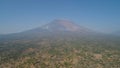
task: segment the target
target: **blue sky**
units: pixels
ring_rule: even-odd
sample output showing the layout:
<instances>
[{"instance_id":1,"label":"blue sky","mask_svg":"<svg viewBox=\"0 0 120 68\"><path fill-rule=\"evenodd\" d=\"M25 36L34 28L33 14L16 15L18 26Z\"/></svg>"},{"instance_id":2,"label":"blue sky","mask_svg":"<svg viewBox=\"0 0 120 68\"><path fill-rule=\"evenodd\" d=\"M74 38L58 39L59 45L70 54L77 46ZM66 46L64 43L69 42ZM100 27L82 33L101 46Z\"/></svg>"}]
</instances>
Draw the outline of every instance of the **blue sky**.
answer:
<instances>
[{"instance_id":1,"label":"blue sky","mask_svg":"<svg viewBox=\"0 0 120 68\"><path fill-rule=\"evenodd\" d=\"M55 19L64 19L73 21L78 24L85 27L98 31L102 32L107 33L118 31L120 31L120 0L0 0L0 34L14 33L19 32L30 29L35 28L50 22L51 21Z\"/></svg>"}]
</instances>

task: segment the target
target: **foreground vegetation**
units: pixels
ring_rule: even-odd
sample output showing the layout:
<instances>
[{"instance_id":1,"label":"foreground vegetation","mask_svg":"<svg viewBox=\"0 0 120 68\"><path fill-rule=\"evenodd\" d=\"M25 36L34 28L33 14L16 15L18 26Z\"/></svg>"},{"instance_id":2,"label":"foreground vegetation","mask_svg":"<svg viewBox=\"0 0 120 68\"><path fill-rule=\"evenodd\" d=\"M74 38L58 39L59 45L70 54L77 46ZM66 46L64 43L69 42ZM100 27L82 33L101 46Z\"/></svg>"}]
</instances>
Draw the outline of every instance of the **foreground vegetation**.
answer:
<instances>
[{"instance_id":1,"label":"foreground vegetation","mask_svg":"<svg viewBox=\"0 0 120 68\"><path fill-rule=\"evenodd\" d=\"M0 68L120 68L120 43L117 41L102 40L98 40L94 39L95 40L83 39L64 39L60 38L54 39L43 38L45 39L29 40L18 40L2 42L0 44Z\"/></svg>"}]
</instances>

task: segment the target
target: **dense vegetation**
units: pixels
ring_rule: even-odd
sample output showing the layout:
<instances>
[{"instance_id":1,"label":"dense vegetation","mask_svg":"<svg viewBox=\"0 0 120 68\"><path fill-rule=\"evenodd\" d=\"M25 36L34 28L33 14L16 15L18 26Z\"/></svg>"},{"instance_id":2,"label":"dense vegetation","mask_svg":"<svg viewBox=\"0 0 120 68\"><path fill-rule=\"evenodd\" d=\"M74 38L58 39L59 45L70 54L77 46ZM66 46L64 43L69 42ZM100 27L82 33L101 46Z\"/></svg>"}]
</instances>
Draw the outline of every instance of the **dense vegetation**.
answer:
<instances>
[{"instance_id":1,"label":"dense vegetation","mask_svg":"<svg viewBox=\"0 0 120 68\"><path fill-rule=\"evenodd\" d=\"M8 41L0 42L0 68L120 68L120 44L119 39L115 40L105 39L97 39L79 38L53 38L55 39L47 38L40 39L26 40L20 40Z\"/></svg>"}]
</instances>

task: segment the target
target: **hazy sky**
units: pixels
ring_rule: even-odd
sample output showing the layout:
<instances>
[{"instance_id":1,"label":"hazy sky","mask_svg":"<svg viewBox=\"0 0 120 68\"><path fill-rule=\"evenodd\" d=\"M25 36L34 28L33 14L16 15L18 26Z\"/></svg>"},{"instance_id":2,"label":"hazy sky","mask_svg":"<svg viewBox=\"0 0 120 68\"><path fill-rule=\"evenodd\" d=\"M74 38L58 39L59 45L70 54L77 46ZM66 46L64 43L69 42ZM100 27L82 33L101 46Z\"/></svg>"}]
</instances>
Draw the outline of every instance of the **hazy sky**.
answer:
<instances>
[{"instance_id":1,"label":"hazy sky","mask_svg":"<svg viewBox=\"0 0 120 68\"><path fill-rule=\"evenodd\" d=\"M119 31L120 29L120 0L0 0L0 34L4 34L11 33L19 32L30 29L37 27L38 27L45 24L50 22L51 21L55 19L65 19L73 21L78 24L97 31L109 33L110 32Z\"/></svg>"}]
</instances>

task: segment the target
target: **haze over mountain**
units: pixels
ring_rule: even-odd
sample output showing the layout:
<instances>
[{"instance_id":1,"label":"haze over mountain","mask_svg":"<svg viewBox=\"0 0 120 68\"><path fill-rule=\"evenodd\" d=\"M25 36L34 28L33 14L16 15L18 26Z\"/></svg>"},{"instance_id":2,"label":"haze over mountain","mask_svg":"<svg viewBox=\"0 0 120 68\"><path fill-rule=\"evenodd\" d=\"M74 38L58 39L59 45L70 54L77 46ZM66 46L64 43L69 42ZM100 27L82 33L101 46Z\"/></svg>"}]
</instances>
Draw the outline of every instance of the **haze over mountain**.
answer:
<instances>
[{"instance_id":1,"label":"haze over mountain","mask_svg":"<svg viewBox=\"0 0 120 68\"><path fill-rule=\"evenodd\" d=\"M58 19L56 19L52 21L47 24L44 25L36 28L24 31L18 33L14 33L2 35L0 35L0 40L10 40L15 39L13 40L20 39L18 40L27 39L37 39L35 38L39 39L45 37L52 37L50 38L55 37L67 37L71 38L72 37L93 37L97 38L95 37L101 38L108 37L112 38L107 34L108 35L92 30L93 29L89 29L83 26L78 25L74 22L73 21Z\"/></svg>"},{"instance_id":2,"label":"haze over mountain","mask_svg":"<svg viewBox=\"0 0 120 68\"><path fill-rule=\"evenodd\" d=\"M52 32L82 32L83 33L91 31L90 30L84 27L77 25L73 22L66 20L53 20L53 21L47 24L42 26L35 29L30 30L31 31L37 31L37 29L39 33L39 30L44 30ZM29 31L29 30L28 30L28 31Z\"/></svg>"},{"instance_id":3,"label":"haze over mountain","mask_svg":"<svg viewBox=\"0 0 120 68\"><path fill-rule=\"evenodd\" d=\"M47 24L40 27L39 27L29 30L18 33L11 34L5 35L6 38L10 38L8 37L13 38L30 38L33 37L31 38L38 37L48 36L61 35L81 35L88 34L86 35L92 34L96 33L95 32L89 29L82 26L80 26L71 21L65 20L60 20L56 19L58 20L53 20L53 21Z\"/></svg>"},{"instance_id":4,"label":"haze over mountain","mask_svg":"<svg viewBox=\"0 0 120 68\"><path fill-rule=\"evenodd\" d=\"M71 32L82 31L80 32L84 31L87 31L87 29L81 26L79 26L72 22L67 20L55 20L51 22L52 23L47 24L41 28L53 31L67 31Z\"/></svg>"}]
</instances>

